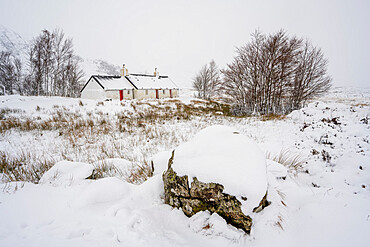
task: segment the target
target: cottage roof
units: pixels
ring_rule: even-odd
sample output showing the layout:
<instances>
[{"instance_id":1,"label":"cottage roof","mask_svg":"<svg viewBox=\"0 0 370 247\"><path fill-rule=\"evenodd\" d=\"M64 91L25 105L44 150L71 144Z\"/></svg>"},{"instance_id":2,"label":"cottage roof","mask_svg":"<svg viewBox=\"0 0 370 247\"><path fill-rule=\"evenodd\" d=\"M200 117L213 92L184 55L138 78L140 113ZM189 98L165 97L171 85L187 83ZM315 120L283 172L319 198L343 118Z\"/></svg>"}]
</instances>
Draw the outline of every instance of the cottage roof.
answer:
<instances>
[{"instance_id":1,"label":"cottage roof","mask_svg":"<svg viewBox=\"0 0 370 247\"><path fill-rule=\"evenodd\" d=\"M151 75L135 74L131 74L125 77L138 89L173 89L178 88L176 84L167 76L157 76Z\"/></svg>"},{"instance_id":2,"label":"cottage roof","mask_svg":"<svg viewBox=\"0 0 370 247\"><path fill-rule=\"evenodd\" d=\"M114 90L137 89L178 89L177 85L167 76L159 76L140 74L132 74L123 77L121 76L112 76L92 75L88 81L84 86L81 91L82 92L86 86L91 80L92 78L105 90Z\"/></svg>"},{"instance_id":3,"label":"cottage roof","mask_svg":"<svg viewBox=\"0 0 370 247\"><path fill-rule=\"evenodd\" d=\"M135 88L125 77L117 76L99 76L101 75L95 76L94 74L93 78L106 90L116 90L131 89Z\"/></svg>"}]
</instances>

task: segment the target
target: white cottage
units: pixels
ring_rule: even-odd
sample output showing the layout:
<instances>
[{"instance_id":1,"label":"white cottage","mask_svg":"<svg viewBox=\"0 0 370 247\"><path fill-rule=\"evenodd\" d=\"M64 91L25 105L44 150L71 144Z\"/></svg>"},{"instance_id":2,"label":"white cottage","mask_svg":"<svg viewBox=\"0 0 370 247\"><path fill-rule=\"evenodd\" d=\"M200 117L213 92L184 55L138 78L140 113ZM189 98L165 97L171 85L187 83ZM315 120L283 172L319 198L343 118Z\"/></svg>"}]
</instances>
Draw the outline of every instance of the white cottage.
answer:
<instances>
[{"instance_id":1,"label":"white cottage","mask_svg":"<svg viewBox=\"0 0 370 247\"><path fill-rule=\"evenodd\" d=\"M156 70L153 75L137 74L128 74L126 69L123 67L120 76L110 76L92 75L84 86L81 91L81 98L92 99L142 99L151 98L155 99L166 98L173 98L179 96L179 89L173 81L167 76L159 76Z\"/></svg>"}]
</instances>

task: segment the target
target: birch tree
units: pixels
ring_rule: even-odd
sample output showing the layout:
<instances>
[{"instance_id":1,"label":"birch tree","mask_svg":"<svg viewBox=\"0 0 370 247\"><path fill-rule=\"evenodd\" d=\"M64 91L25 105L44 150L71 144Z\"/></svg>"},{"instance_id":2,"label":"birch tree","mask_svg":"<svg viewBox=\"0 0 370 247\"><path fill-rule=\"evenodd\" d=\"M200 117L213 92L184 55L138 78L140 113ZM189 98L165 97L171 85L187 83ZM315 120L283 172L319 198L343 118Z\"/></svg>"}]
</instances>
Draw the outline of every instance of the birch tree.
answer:
<instances>
[{"instance_id":1,"label":"birch tree","mask_svg":"<svg viewBox=\"0 0 370 247\"><path fill-rule=\"evenodd\" d=\"M208 100L214 98L218 93L218 92L220 85L220 72L215 62L213 60L208 64L204 65L200 71L198 72L193 80L193 87L197 92L197 97L202 99L206 99Z\"/></svg>"}]
</instances>

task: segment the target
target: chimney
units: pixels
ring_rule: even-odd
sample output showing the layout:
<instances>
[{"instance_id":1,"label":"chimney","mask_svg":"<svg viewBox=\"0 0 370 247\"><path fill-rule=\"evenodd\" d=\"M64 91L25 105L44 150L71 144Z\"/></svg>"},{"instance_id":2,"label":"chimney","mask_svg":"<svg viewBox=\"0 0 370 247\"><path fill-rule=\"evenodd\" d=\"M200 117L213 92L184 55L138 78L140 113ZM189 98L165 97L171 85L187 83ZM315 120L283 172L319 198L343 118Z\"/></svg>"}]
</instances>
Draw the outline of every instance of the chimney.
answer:
<instances>
[{"instance_id":1,"label":"chimney","mask_svg":"<svg viewBox=\"0 0 370 247\"><path fill-rule=\"evenodd\" d=\"M155 76L156 76L160 73L157 72L157 68L155 68L154 75Z\"/></svg>"},{"instance_id":2,"label":"chimney","mask_svg":"<svg viewBox=\"0 0 370 247\"><path fill-rule=\"evenodd\" d=\"M126 71L128 70L125 68L125 64L124 63L120 71L121 73L119 74L123 77L128 74L127 73Z\"/></svg>"}]
</instances>

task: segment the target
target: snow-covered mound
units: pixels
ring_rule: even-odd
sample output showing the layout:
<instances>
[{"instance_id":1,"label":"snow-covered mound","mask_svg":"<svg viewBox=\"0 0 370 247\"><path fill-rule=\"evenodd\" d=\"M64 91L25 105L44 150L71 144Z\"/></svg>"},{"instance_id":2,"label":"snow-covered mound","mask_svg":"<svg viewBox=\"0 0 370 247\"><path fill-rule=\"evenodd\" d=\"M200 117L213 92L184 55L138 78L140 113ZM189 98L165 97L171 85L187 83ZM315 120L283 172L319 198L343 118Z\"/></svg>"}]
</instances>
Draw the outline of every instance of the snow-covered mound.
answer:
<instances>
[{"instance_id":1,"label":"snow-covered mound","mask_svg":"<svg viewBox=\"0 0 370 247\"><path fill-rule=\"evenodd\" d=\"M91 175L94 169L93 165L85 163L79 162L61 161L57 163L42 176L40 180L40 184L49 183L71 183L71 182L85 179Z\"/></svg>"},{"instance_id":2,"label":"snow-covered mound","mask_svg":"<svg viewBox=\"0 0 370 247\"><path fill-rule=\"evenodd\" d=\"M114 177L108 177L95 181L90 184L83 190L78 194L74 200L72 200L71 205L78 208L87 207L93 205L104 203L111 203L122 199L130 193L130 188L133 186L126 182Z\"/></svg>"},{"instance_id":3,"label":"snow-covered mound","mask_svg":"<svg viewBox=\"0 0 370 247\"><path fill-rule=\"evenodd\" d=\"M267 159L266 161L267 167L267 172L274 176L276 178L285 178L288 174L287 168L285 167L281 164L272 160Z\"/></svg>"},{"instance_id":4,"label":"snow-covered mound","mask_svg":"<svg viewBox=\"0 0 370 247\"><path fill-rule=\"evenodd\" d=\"M243 197L247 197L248 201L243 201L242 209L245 214L251 213L254 207L256 207L264 196L267 189L266 166L266 161L264 155L257 145L257 144L244 135L226 126L215 125L202 130L197 134L193 140L178 147L175 152L175 158L172 167L180 176L187 175L191 178L196 177L201 181L207 183L213 182L222 184L224 187L224 192L228 194L237 196L237 198Z\"/></svg>"}]
</instances>

